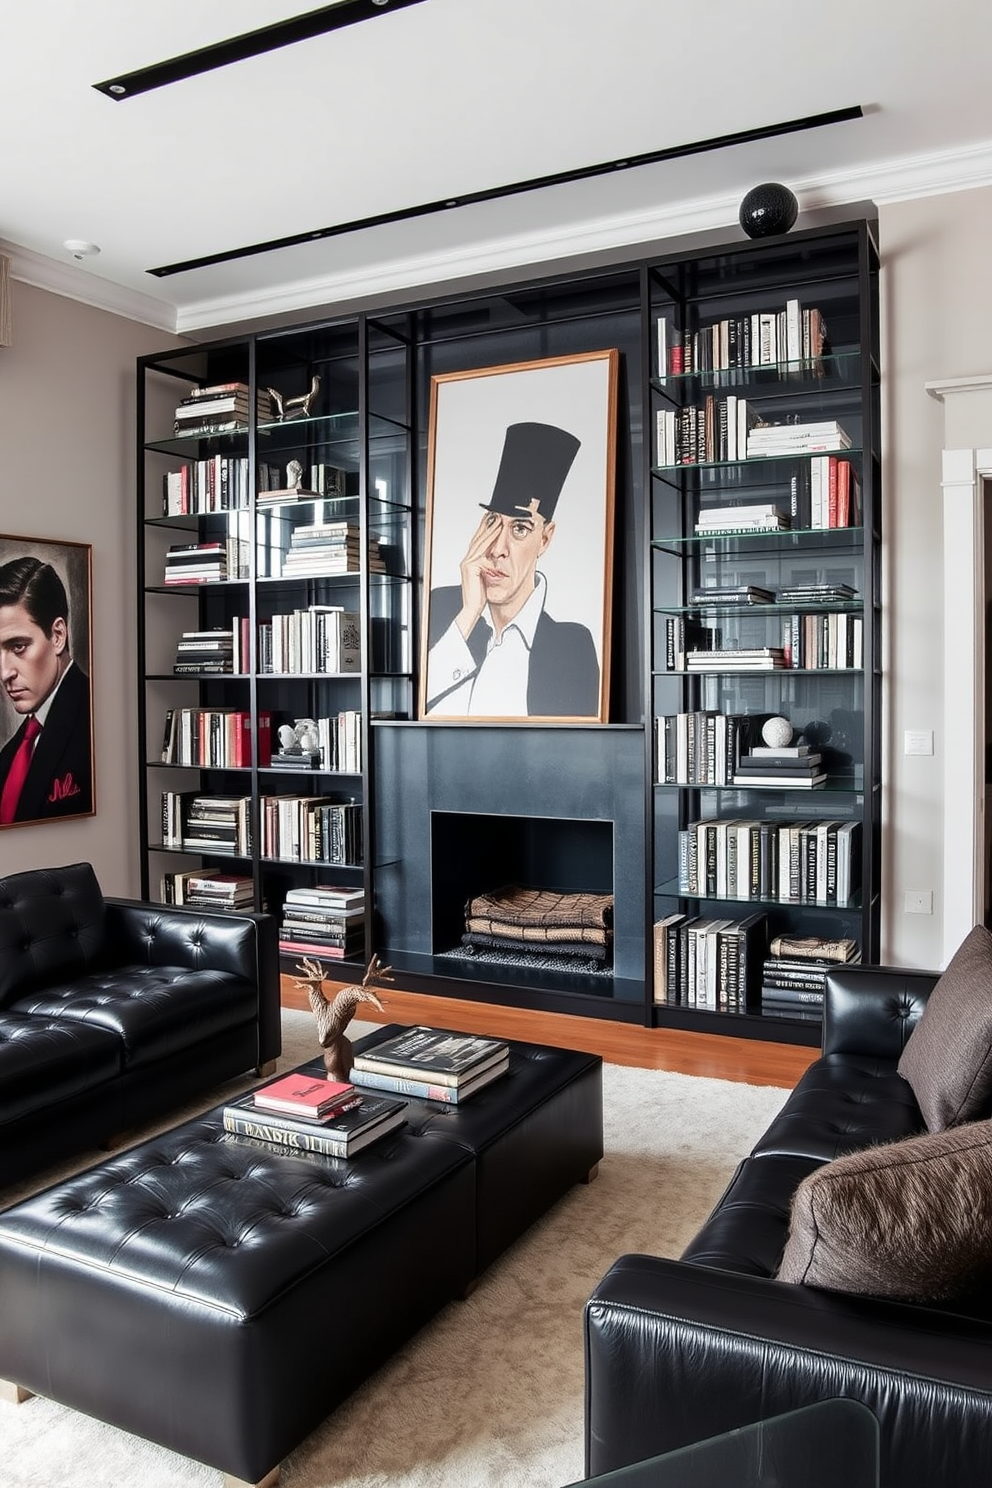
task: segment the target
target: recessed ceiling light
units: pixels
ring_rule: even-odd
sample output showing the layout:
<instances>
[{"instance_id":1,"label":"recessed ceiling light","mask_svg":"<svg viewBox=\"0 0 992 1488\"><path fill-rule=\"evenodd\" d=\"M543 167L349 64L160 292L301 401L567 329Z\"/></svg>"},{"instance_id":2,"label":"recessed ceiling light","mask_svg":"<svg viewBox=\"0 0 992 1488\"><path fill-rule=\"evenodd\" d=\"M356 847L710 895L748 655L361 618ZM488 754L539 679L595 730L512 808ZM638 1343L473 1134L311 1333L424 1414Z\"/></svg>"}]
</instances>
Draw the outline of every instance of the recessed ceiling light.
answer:
<instances>
[{"instance_id":1,"label":"recessed ceiling light","mask_svg":"<svg viewBox=\"0 0 992 1488\"><path fill-rule=\"evenodd\" d=\"M63 247L77 259L98 255L101 251L99 245L80 239L69 239L64 241Z\"/></svg>"}]
</instances>

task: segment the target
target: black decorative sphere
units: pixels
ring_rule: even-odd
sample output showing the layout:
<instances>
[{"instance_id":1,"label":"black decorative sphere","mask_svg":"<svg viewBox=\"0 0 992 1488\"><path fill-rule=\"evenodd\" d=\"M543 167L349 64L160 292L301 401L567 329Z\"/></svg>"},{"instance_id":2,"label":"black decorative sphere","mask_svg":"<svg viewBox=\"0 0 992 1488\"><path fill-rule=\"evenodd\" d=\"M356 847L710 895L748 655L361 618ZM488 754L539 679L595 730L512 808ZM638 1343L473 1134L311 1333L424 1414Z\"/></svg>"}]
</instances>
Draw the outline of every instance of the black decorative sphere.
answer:
<instances>
[{"instance_id":1,"label":"black decorative sphere","mask_svg":"<svg viewBox=\"0 0 992 1488\"><path fill-rule=\"evenodd\" d=\"M785 186L778 183L763 183L751 189L742 200L739 212L740 226L749 237L757 238L788 232L795 223L798 213L797 197Z\"/></svg>"}]
</instances>

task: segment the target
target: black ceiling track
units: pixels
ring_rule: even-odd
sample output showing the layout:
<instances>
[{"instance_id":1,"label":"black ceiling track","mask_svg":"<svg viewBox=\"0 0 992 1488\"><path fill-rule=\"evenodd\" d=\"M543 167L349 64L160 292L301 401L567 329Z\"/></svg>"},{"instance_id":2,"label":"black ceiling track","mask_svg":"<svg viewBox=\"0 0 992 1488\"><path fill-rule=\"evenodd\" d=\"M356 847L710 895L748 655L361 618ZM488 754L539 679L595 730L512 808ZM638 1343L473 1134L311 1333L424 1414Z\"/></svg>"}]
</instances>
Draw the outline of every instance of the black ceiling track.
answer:
<instances>
[{"instance_id":1,"label":"black ceiling track","mask_svg":"<svg viewBox=\"0 0 992 1488\"><path fill-rule=\"evenodd\" d=\"M366 20L373 19L424 0L342 0L337 4L329 5L235 37L93 85L95 89L116 101L123 101L137 95Z\"/></svg>"},{"instance_id":2,"label":"black ceiling track","mask_svg":"<svg viewBox=\"0 0 992 1488\"><path fill-rule=\"evenodd\" d=\"M665 162L689 156L861 118L864 113L860 105L845 108L626 157L595 165L573 169L399 209L150 269L145 272L160 278L388 224L395 223L561 184L576 182L645 165Z\"/></svg>"}]
</instances>

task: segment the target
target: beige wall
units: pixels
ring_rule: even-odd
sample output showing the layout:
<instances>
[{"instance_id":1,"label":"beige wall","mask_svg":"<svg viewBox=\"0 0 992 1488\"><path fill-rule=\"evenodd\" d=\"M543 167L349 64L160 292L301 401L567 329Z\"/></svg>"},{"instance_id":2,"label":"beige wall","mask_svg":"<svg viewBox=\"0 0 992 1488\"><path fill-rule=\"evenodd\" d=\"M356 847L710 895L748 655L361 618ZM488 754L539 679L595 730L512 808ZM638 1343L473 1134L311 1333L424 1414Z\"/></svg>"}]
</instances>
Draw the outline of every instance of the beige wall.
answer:
<instances>
[{"instance_id":1,"label":"beige wall","mask_svg":"<svg viewBox=\"0 0 992 1488\"><path fill-rule=\"evenodd\" d=\"M162 332L15 281L13 285L13 346L0 349L0 532L92 544L93 604L93 676L97 814L76 821L6 828L0 831L0 873L85 860L92 862L107 894L134 894L138 885L136 814L137 789L134 630L134 536L135 357L170 345Z\"/></svg>"},{"instance_id":2,"label":"beige wall","mask_svg":"<svg viewBox=\"0 0 992 1488\"><path fill-rule=\"evenodd\" d=\"M887 647L884 718L885 736L883 958L899 964L937 967L941 964L943 791L943 627L941 453L944 436L944 409L925 392L926 382L992 372L992 294L988 253L992 238L992 188L910 201L879 210L882 273L883 422L885 562L883 585ZM906 757L902 750L905 729L933 729L935 741L934 757ZM934 890L934 915L905 914L903 906L907 890ZM981 442L992 446L992 427Z\"/></svg>"}]
</instances>

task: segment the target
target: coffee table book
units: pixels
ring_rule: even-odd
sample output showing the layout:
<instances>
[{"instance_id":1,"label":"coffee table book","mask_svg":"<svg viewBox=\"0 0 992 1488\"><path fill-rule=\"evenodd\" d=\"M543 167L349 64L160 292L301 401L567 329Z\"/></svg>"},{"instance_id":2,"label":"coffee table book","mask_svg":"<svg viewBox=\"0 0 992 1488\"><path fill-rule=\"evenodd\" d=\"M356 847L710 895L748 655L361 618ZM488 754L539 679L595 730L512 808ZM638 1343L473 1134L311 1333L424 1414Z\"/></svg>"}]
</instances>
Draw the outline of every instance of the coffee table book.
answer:
<instances>
[{"instance_id":1,"label":"coffee table book","mask_svg":"<svg viewBox=\"0 0 992 1488\"><path fill-rule=\"evenodd\" d=\"M368 1094L358 1096L356 1104L321 1121L260 1110L249 1095L224 1107L222 1118L226 1132L302 1151L346 1159L405 1123L406 1101Z\"/></svg>"},{"instance_id":2,"label":"coffee table book","mask_svg":"<svg viewBox=\"0 0 992 1488\"><path fill-rule=\"evenodd\" d=\"M508 1045L501 1040L434 1029L424 1026L414 1026L354 1056L353 1074L377 1073L398 1076L418 1081L457 1087L508 1056Z\"/></svg>"},{"instance_id":3,"label":"coffee table book","mask_svg":"<svg viewBox=\"0 0 992 1488\"><path fill-rule=\"evenodd\" d=\"M353 1068L352 1073L357 1084L364 1087L386 1091L405 1096L456 1105L463 1103L479 1090L505 1074L509 1066L509 1052L496 1063L492 1063L458 1085L447 1085L435 1082L431 1076L415 1078L375 1071L359 1071Z\"/></svg>"},{"instance_id":4,"label":"coffee table book","mask_svg":"<svg viewBox=\"0 0 992 1488\"><path fill-rule=\"evenodd\" d=\"M253 1105L265 1110L321 1120L358 1098L353 1083L332 1081L320 1073L295 1071L251 1092Z\"/></svg>"}]
</instances>

